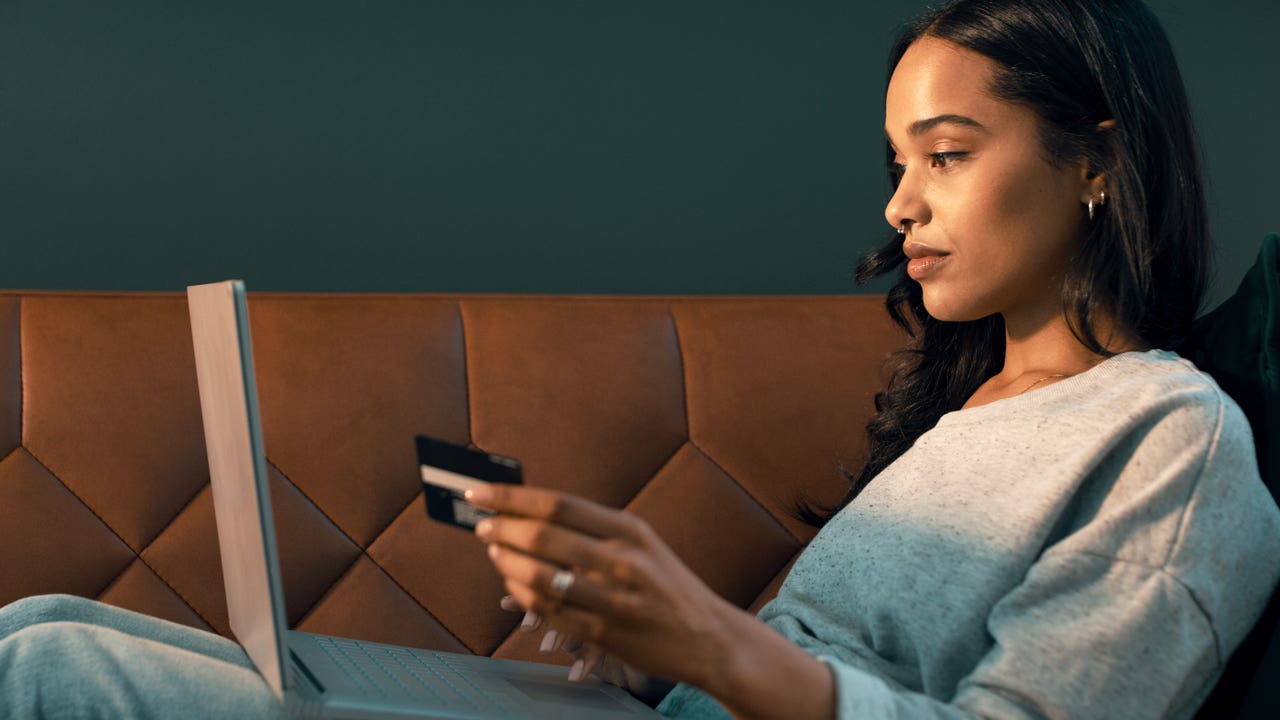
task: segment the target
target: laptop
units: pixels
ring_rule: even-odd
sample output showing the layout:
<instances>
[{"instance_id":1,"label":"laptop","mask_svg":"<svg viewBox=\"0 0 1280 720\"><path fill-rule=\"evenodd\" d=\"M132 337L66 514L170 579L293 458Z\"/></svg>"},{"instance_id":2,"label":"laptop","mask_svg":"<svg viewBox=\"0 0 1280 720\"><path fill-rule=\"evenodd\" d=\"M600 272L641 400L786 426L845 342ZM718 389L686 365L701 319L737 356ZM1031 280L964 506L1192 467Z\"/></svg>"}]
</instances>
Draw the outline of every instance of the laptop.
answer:
<instances>
[{"instance_id":1,"label":"laptop","mask_svg":"<svg viewBox=\"0 0 1280 720\"><path fill-rule=\"evenodd\" d=\"M293 631L286 628L284 602L262 438L243 282L235 280L187 288L203 421L231 630L275 695L294 717L391 718L619 718L661 717L654 711L616 686L594 680L569 683L564 667L373 643Z\"/></svg>"}]
</instances>

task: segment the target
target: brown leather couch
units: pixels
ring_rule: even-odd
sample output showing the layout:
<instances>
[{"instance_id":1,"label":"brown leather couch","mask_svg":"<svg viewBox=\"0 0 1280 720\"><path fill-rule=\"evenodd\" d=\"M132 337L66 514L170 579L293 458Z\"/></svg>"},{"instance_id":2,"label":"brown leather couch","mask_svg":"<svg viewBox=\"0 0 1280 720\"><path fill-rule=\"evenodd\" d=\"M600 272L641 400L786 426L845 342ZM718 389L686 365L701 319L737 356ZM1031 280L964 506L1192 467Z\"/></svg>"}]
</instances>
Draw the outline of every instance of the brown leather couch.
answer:
<instances>
[{"instance_id":1,"label":"brown leather couch","mask_svg":"<svg viewBox=\"0 0 1280 720\"><path fill-rule=\"evenodd\" d=\"M844 492L838 464L858 465L884 357L903 340L884 315L881 297L731 298L251 294L248 304L290 626L303 630L502 657L538 659L537 636L516 631L519 617L497 607L503 588L475 537L425 518L412 437L419 431L520 458L528 484L565 490L642 515L715 590L742 607L756 607L773 594L791 560L814 533L793 511L802 495L831 502ZM78 594L229 635L185 295L0 292L0 603L50 591Z\"/></svg>"},{"instance_id":2,"label":"brown leather couch","mask_svg":"<svg viewBox=\"0 0 1280 720\"><path fill-rule=\"evenodd\" d=\"M881 296L724 298L543 296L250 294L249 306L289 623L302 630L462 652L566 663L537 654L538 636L517 631L518 616L498 609L502 588L478 541L467 532L427 520L420 493L412 435L426 433L520 458L529 484L557 488L635 512L648 520L682 558L722 596L753 610L772 597L795 556L814 533L794 512L801 498L832 502L846 489L838 467L857 467L864 454L863 428L884 379L883 360L905 340L883 312ZM178 293L0 292L0 605L37 593L62 592L81 595L229 635L185 296ZM1266 664L1240 657L1200 717L1236 717L1240 698L1249 697L1243 717L1274 717L1280 702ZM1260 625L1255 654L1280 654L1280 640Z\"/></svg>"}]
</instances>

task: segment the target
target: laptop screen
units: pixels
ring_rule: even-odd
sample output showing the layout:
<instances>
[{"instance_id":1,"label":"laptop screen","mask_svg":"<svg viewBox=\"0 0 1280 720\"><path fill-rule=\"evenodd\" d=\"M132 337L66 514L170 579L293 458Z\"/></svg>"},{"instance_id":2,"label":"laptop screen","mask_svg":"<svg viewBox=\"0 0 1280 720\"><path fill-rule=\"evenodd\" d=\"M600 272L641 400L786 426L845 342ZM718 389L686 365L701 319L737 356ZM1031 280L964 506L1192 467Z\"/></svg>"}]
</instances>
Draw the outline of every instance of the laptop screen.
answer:
<instances>
[{"instance_id":1,"label":"laptop screen","mask_svg":"<svg viewBox=\"0 0 1280 720\"><path fill-rule=\"evenodd\" d=\"M244 287L241 281L231 281L188 287L187 291L206 447L209 463L222 567L231 629L275 694L283 700L289 676L284 672L283 654L285 626L283 598L261 433Z\"/></svg>"}]
</instances>

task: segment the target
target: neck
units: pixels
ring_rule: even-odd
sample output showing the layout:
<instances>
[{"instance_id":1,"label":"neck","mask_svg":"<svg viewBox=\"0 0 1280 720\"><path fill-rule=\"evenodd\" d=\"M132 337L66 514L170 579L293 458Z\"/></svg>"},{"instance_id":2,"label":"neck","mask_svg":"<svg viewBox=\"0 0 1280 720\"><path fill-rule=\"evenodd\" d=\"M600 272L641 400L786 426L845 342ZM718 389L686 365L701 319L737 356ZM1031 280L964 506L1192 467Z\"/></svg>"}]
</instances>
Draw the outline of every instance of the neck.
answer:
<instances>
[{"instance_id":1,"label":"neck","mask_svg":"<svg viewBox=\"0 0 1280 720\"><path fill-rule=\"evenodd\" d=\"M1005 355L1003 368L998 374L999 378L1009 381L1031 375L1073 375L1088 370L1109 355L1132 350L1146 349L1145 343L1131 333L1121 332L1109 317L1094 318L1094 329L1106 354L1094 352L1075 337L1058 307L1035 314L1005 315Z\"/></svg>"}]
</instances>

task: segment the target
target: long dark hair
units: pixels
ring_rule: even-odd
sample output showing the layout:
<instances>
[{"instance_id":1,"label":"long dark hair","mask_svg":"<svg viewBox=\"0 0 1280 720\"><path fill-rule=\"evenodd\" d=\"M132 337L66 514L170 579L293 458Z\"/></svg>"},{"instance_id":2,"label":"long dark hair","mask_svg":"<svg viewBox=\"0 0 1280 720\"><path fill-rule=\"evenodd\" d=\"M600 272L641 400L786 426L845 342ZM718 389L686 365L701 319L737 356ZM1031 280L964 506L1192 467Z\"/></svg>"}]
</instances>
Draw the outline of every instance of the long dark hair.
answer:
<instances>
[{"instance_id":1,"label":"long dark hair","mask_svg":"<svg viewBox=\"0 0 1280 720\"><path fill-rule=\"evenodd\" d=\"M1154 347L1175 348L1185 337L1201 303L1207 281L1210 251L1199 155L1184 86L1169 42L1156 16L1139 0L954 0L907 25L891 48L888 78L912 43L926 35L948 41L992 59L999 67L988 91L998 98L1031 108L1041 119L1040 139L1046 158L1053 163L1085 161L1106 175L1107 200L1073 259L1062 286L1062 311L1075 336L1096 354L1109 355L1095 334L1095 321L1104 314ZM861 258L854 273L859 284L897 270L899 279L886 296L887 312L913 338L908 348L898 353L888 387L876 397L876 413L867 426L869 459L858 473L846 473L851 485L840 505L820 511L802 507L801 516L819 525L852 500L877 475L901 455L945 413L957 409L1004 364L1004 321L997 315L970 322L941 322L926 313L920 285L906 276L901 236L893 232L888 242ZM1100 128L1099 122L1115 119L1114 129ZM887 165L895 153L886 145Z\"/></svg>"}]
</instances>

